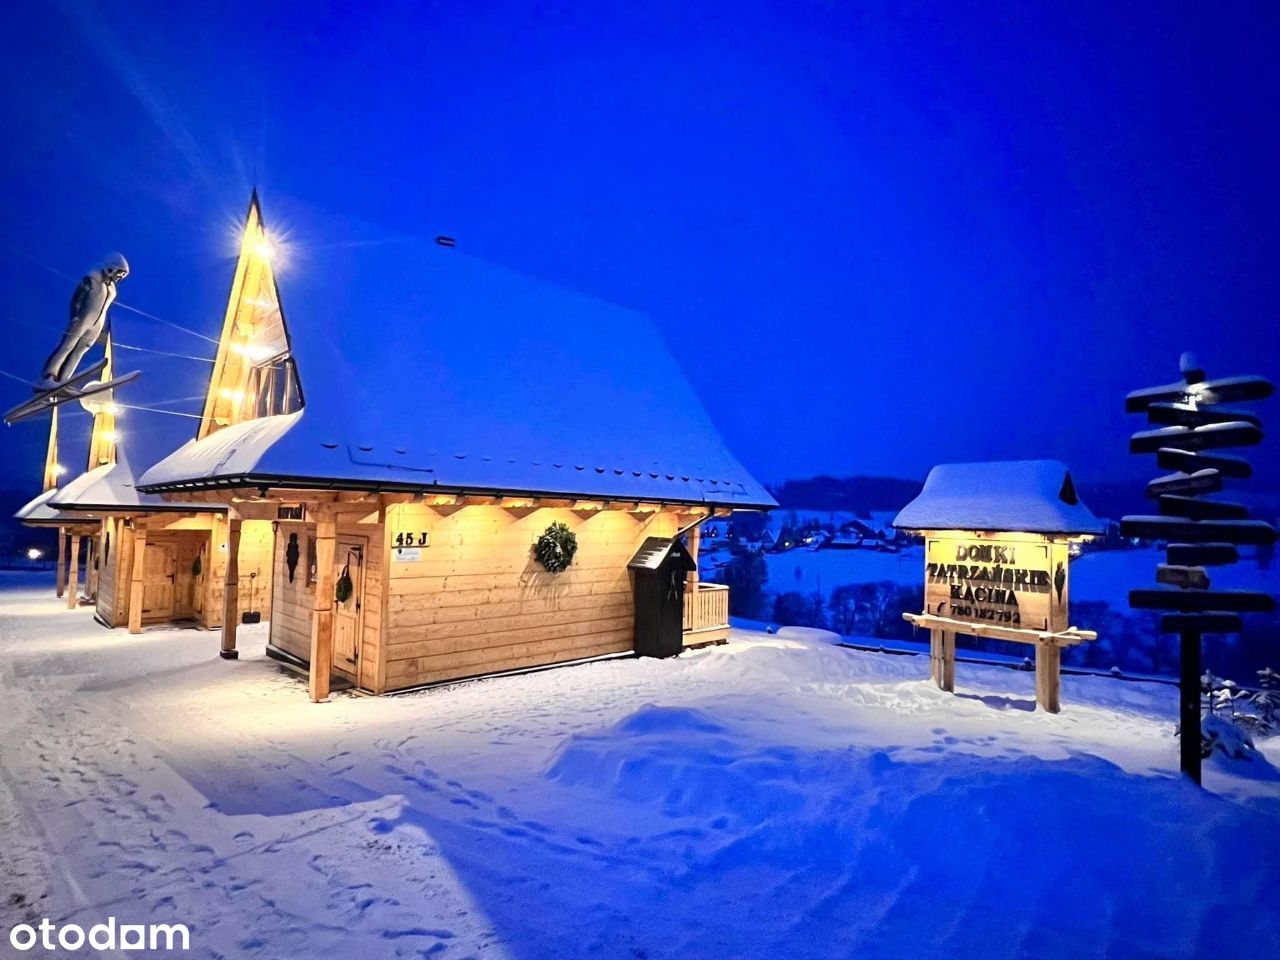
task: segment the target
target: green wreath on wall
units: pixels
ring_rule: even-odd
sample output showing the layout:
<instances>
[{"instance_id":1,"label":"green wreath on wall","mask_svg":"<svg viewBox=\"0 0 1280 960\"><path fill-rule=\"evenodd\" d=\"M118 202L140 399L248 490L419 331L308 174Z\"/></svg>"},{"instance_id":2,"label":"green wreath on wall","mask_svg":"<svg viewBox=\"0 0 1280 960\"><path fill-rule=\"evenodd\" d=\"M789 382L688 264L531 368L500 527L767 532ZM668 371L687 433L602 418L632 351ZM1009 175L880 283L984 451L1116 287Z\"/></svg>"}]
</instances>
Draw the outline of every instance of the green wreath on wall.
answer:
<instances>
[{"instance_id":1,"label":"green wreath on wall","mask_svg":"<svg viewBox=\"0 0 1280 960\"><path fill-rule=\"evenodd\" d=\"M564 522L554 522L538 537L533 546L534 556L545 569L553 574L562 572L570 566L578 548L577 537Z\"/></svg>"}]
</instances>

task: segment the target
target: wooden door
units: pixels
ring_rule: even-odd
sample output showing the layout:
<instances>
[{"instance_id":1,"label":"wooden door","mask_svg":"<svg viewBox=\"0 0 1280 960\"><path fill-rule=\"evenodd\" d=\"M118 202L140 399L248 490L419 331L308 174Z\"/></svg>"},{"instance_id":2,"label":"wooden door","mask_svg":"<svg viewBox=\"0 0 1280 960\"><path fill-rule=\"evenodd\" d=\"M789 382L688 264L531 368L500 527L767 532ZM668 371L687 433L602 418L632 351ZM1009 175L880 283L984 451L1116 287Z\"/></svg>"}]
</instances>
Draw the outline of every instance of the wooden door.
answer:
<instances>
[{"instance_id":1,"label":"wooden door","mask_svg":"<svg viewBox=\"0 0 1280 960\"><path fill-rule=\"evenodd\" d=\"M176 549L174 543L148 542L145 548L143 574L143 616L150 619L169 619L173 617L175 587Z\"/></svg>"},{"instance_id":2,"label":"wooden door","mask_svg":"<svg viewBox=\"0 0 1280 960\"><path fill-rule=\"evenodd\" d=\"M351 581L352 589L350 595L343 603L334 598L333 659L336 667L356 675L363 616L364 560L366 545L365 537L341 537L337 537L334 561L334 579L335 589L345 570Z\"/></svg>"},{"instance_id":3,"label":"wooden door","mask_svg":"<svg viewBox=\"0 0 1280 960\"><path fill-rule=\"evenodd\" d=\"M200 555L204 534L184 534L177 540L173 615L175 619L190 618L197 613L196 599L197 579L193 571L196 560Z\"/></svg>"}]
</instances>

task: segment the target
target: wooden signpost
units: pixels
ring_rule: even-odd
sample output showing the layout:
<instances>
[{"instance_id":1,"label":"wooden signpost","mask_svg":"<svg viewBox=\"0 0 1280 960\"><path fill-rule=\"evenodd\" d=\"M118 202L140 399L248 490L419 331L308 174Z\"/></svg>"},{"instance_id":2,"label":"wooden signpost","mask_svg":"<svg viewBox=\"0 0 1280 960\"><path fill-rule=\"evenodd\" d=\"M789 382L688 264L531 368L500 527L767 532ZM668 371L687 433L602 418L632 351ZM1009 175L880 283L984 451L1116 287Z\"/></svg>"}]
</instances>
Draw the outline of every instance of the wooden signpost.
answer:
<instances>
[{"instance_id":1,"label":"wooden signpost","mask_svg":"<svg viewBox=\"0 0 1280 960\"><path fill-rule=\"evenodd\" d=\"M956 636L964 635L1030 644L1035 649L1036 699L1039 708L1056 713L1060 708L1060 669L1062 648L1096 639L1097 633L1071 626L1069 615L1069 570L1072 542L1100 534L1106 528L1080 501L1065 465L1052 461L1019 461L998 463L946 464L933 468L920 495L895 517L895 527L923 534L925 541L924 611L903 613L904 620L930 631L931 675L941 690L954 691Z\"/></svg>"},{"instance_id":2,"label":"wooden signpost","mask_svg":"<svg viewBox=\"0 0 1280 960\"><path fill-rule=\"evenodd\" d=\"M1121 535L1166 542L1167 562L1157 566L1156 582L1164 586L1131 590L1130 607L1163 611L1161 631L1180 635L1180 751L1182 772L1199 784L1201 780L1201 635L1242 631L1242 613L1273 611L1274 598L1262 592L1212 589L1207 567L1237 562L1239 545L1267 545L1277 540L1273 526L1251 518L1245 505L1198 498L1223 490L1223 478L1246 479L1253 473L1248 462L1238 457L1201 451L1258 444L1262 439L1261 420L1255 415L1219 405L1265 399L1273 393L1273 385L1263 378L1249 376L1209 380L1190 354L1184 354L1181 362L1182 382L1135 391L1126 397L1126 411L1145 414L1156 429L1135 432L1130 441L1131 453L1155 453L1159 469L1177 471L1147 484L1146 496L1157 501L1159 514L1123 517Z\"/></svg>"}]
</instances>

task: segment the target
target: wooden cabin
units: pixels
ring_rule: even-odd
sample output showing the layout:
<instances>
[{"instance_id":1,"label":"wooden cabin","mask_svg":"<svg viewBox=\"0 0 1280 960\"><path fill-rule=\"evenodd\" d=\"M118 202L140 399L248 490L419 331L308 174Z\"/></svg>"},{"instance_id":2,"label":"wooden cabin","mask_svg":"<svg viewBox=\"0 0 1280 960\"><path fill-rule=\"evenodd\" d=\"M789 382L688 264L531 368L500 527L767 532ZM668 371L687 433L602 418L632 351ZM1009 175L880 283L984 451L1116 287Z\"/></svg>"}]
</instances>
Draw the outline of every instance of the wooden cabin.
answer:
<instances>
[{"instance_id":1,"label":"wooden cabin","mask_svg":"<svg viewBox=\"0 0 1280 960\"><path fill-rule=\"evenodd\" d=\"M92 600L97 588L97 562L98 536L101 529L100 518L89 512L63 510L52 502L60 493L58 487L68 472L59 453L65 442L60 433L61 408L54 406L51 411L41 494L16 511L15 517L26 526L56 530L58 544L55 591L58 598L66 595L68 608L75 609L81 602L80 586L83 581L87 599ZM88 445L88 470L114 461L116 432L114 428L115 404L106 400L98 400L84 405L93 418ZM112 342L109 332L106 339L103 378L112 377ZM82 559L85 570L84 580L79 579Z\"/></svg>"},{"instance_id":2,"label":"wooden cabin","mask_svg":"<svg viewBox=\"0 0 1280 960\"><path fill-rule=\"evenodd\" d=\"M281 244L267 233L256 198L251 204L198 437L144 473L141 490L175 500L225 505L231 557L250 522L269 522L275 530L270 654L307 668L312 699L326 700L333 678L375 695L439 682L634 651L636 613L630 561L646 539L683 537L696 558L699 523L734 509L768 509L775 501L727 451L649 318L469 256L463 243L432 243L335 228L291 210L285 314L276 274ZM688 578L682 614L687 644L722 641L728 634L728 587L699 581L695 570ZM568 568L554 573L537 560L532 547L556 523L576 538L577 549ZM223 656L236 656L235 618L224 617ZM229 564L226 603L233 603L237 570Z\"/></svg>"},{"instance_id":3,"label":"wooden cabin","mask_svg":"<svg viewBox=\"0 0 1280 960\"><path fill-rule=\"evenodd\" d=\"M127 626L133 634L150 624L190 621L211 629L223 626L224 594L229 545L225 506L185 503L138 492L133 471L122 444L115 461L90 470L56 492L50 503L64 515L91 516L97 524L94 537L96 577L91 591L98 621L108 627ZM239 593L235 616L251 611L266 620L270 615L273 534L267 522L246 522L239 538L238 573L246 588Z\"/></svg>"}]
</instances>

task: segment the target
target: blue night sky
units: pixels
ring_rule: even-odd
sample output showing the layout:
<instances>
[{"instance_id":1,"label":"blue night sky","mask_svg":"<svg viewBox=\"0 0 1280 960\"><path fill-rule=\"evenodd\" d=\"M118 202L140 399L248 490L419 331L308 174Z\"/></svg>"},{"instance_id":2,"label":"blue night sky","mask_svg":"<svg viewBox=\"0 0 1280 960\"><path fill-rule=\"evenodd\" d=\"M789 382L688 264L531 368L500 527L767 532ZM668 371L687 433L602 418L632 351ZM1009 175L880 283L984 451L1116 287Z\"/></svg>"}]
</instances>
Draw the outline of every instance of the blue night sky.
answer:
<instances>
[{"instance_id":1,"label":"blue night sky","mask_svg":"<svg viewBox=\"0 0 1280 960\"><path fill-rule=\"evenodd\" d=\"M1154 464L1127 456L1124 392L1175 378L1178 352L1195 348L1211 373L1280 375L1278 288L1280 17L1274 5L1115 4L1049 5L776 3L488 4L129 3L118 0L10 8L0 58L5 108L2 322L4 372L32 379L61 330L74 280L112 248L132 261L122 303L214 336L231 282L234 228L256 183L268 218L295 203L359 218L394 233L453 234L468 251L651 313L733 451L763 481L827 472L921 477L936 461L1058 456L1086 482L1150 474ZM144 380L127 400L142 404L201 394L209 365L148 356ZM44 421L0 431L5 486L37 486ZM173 352L212 355L210 343L130 313L134 342ZM195 421L135 412L125 427L193 432ZM1280 479L1280 443L1254 453L1269 485ZM23 398L25 387L5 377L0 389L4 407ZM289 237L300 253L291 269L305 269L306 236ZM430 331L386 329L381 336L427 336ZM288 314L289 269L278 278ZM1280 421L1280 400L1261 409Z\"/></svg>"}]
</instances>

